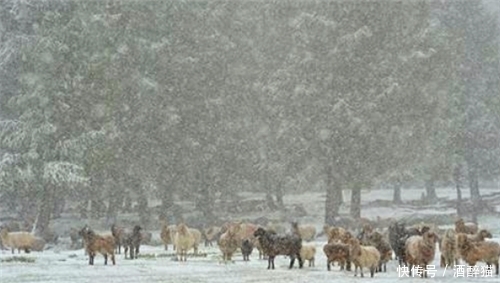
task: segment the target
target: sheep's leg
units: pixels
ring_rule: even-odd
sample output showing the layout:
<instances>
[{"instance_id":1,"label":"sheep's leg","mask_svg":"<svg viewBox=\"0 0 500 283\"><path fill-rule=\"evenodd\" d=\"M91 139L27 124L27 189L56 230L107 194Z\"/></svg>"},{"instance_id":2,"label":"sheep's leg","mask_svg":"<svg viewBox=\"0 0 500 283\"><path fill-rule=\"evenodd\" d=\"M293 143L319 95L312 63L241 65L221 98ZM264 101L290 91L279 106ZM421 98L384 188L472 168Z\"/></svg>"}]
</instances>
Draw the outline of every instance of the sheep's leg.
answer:
<instances>
[{"instance_id":1,"label":"sheep's leg","mask_svg":"<svg viewBox=\"0 0 500 283\"><path fill-rule=\"evenodd\" d=\"M131 245L129 247L129 257L132 261L135 257L134 252L134 247L135 246Z\"/></svg>"},{"instance_id":2,"label":"sheep's leg","mask_svg":"<svg viewBox=\"0 0 500 283\"><path fill-rule=\"evenodd\" d=\"M371 269L370 267L370 277L374 278L372 277L374 277L375 269L373 266Z\"/></svg>"},{"instance_id":3,"label":"sheep's leg","mask_svg":"<svg viewBox=\"0 0 500 283\"><path fill-rule=\"evenodd\" d=\"M269 256L268 259L268 265L267 269L270 269L271 265L271 256Z\"/></svg>"},{"instance_id":4,"label":"sheep's leg","mask_svg":"<svg viewBox=\"0 0 500 283\"><path fill-rule=\"evenodd\" d=\"M126 260L127 258L128 248L127 244L125 247L124 245L124 254Z\"/></svg>"},{"instance_id":5,"label":"sheep's leg","mask_svg":"<svg viewBox=\"0 0 500 283\"><path fill-rule=\"evenodd\" d=\"M329 259L327 259L327 270L330 271L331 270L330 263Z\"/></svg>"},{"instance_id":6,"label":"sheep's leg","mask_svg":"<svg viewBox=\"0 0 500 283\"><path fill-rule=\"evenodd\" d=\"M294 256L290 256L290 262L289 269L292 269L295 261L295 257Z\"/></svg>"},{"instance_id":7,"label":"sheep's leg","mask_svg":"<svg viewBox=\"0 0 500 283\"><path fill-rule=\"evenodd\" d=\"M360 276L363 278L364 277L363 268L362 266L359 267L360 271Z\"/></svg>"},{"instance_id":8,"label":"sheep's leg","mask_svg":"<svg viewBox=\"0 0 500 283\"><path fill-rule=\"evenodd\" d=\"M104 264L107 265L107 262L108 256L106 252L104 255L103 253L104 259Z\"/></svg>"},{"instance_id":9,"label":"sheep's leg","mask_svg":"<svg viewBox=\"0 0 500 283\"><path fill-rule=\"evenodd\" d=\"M297 257L299 262L299 268L303 268L304 260L300 255L300 253L297 253Z\"/></svg>"},{"instance_id":10,"label":"sheep's leg","mask_svg":"<svg viewBox=\"0 0 500 283\"><path fill-rule=\"evenodd\" d=\"M352 269L351 265L352 266L350 259L348 259L346 265L346 269L347 271L351 271Z\"/></svg>"},{"instance_id":11,"label":"sheep's leg","mask_svg":"<svg viewBox=\"0 0 500 283\"><path fill-rule=\"evenodd\" d=\"M357 275L358 266L356 265L355 265L354 276L358 276Z\"/></svg>"},{"instance_id":12,"label":"sheep's leg","mask_svg":"<svg viewBox=\"0 0 500 283\"><path fill-rule=\"evenodd\" d=\"M135 254L135 258L136 260L139 253L140 245L138 245L136 247Z\"/></svg>"}]
</instances>

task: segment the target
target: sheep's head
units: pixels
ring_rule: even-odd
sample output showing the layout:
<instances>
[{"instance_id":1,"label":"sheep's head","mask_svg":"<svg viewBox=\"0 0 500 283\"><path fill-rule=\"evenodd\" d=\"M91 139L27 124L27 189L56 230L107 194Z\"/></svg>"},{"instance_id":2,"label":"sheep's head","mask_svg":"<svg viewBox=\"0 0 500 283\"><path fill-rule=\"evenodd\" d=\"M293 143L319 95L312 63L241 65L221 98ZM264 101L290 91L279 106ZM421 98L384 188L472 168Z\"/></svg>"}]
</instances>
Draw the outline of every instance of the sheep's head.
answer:
<instances>
[{"instance_id":1,"label":"sheep's head","mask_svg":"<svg viewBox=\"0 0 500 283\"><path fill-rule=\"evenodd\" d=\"M141 231L142 229L142 227L138 225L135 225L133 229L134 232L136 233Z\"/></svg>"},{"instance_id":2,"label":"sheep's head","mask_svg":"<svg viewBox=\"0 0 500 283\"><path fill-rule=\"evenodd\" d=\"M78 233L78 235L83 237L84 236L88 233L86 232L90 230L91 229L87 226L89 225L85 225Z\"/></svg>"},{"instance_id":3,"label":"sheep's head","mask_svg":"<svg viewBox=\"0 0 500 283\"><path fill-rule=\"evenodd\" d=\"M420 230L420 233L423 234L431 230L430 227L425 225L426 226L422 226Z\"/></svg>"},{"instance_id":4,"label":"sheep's head","mask_svg":"<svg viewBox=\"0 0 500 283\"><path fill-rule=\"evenodd\" d=\"M455 223L455 227L457 228L464 227L465 225L465 223L463 219L462 218L458 219Z\"/></svg>"},{"instance_id":5,"label":"sheep's head","mask_svg":"<svg viewBox=\"0 0 500 283\"><path fill-rule=\"evenodd\" d=\"M346 231L342 237L340 239L342 243L348 243L349 240L353 238L352 234L348 231Z\"/></svg>"},{"instance_id":6,"label":"sheep's head","mask_svg":"<svg viewBox=\"0 0 500 283\"><path fill-rule=\"evenodd\" d=\"M492 233L485 229L483 229L479 231L479 233L480 237L484 239L487 238L492 238L492 236L493 238Z\"/></svg>"},{"instance_id":7,"label":"sheep's head","mask_svg":"<svg viewBox=\"0 0 500 283\"><path fill-rule=\"evenodd\" d=\"M264 235L266 234L266 230L260 227L252 234L256 237L259 237Z\"/></svg>"},{"instance_id":8,"label":"sheep's head","mask_svg":"<svg viewBox=\"0 0 500 283\"><path fill-rule=\"evenodd\" d=\"M182 235L183 235L187 234L188 230L188 228L185 224L181 223L177 225L177 231Z\"/></svg>"},{"instance_id":9,"label":"sheep's head","mask_svg":"<svg viewBox=\"0 0 500 283\"><path fill-rule=\"evenodd\" d=\"M376 231L373 232L367 236L370 241L378 243L378 242L382 241L383 236L382 235L382 234Z\"/></svg>"},{"instance_id":10,"label":"sheep's head","mask_svg":"<svg viewBox=\"0 0 500 283\"><path fill-rule=\"evenodd\" d=\"M9 233L9 231L8 227L4 226L1 226L0 229L0 234L3 238L4 237Z\"/></svg>"},{"instance_id":11,"label":"sheep's head","mask_svg":"<svg viewBox=\"0 0 500 283\"><path fill-rule=\"evenodd\" d=\"M422 236L425 241L429 243L436 243L438 239L437 234L431 231L426 231Z\"/></svg>"}]
</instances>

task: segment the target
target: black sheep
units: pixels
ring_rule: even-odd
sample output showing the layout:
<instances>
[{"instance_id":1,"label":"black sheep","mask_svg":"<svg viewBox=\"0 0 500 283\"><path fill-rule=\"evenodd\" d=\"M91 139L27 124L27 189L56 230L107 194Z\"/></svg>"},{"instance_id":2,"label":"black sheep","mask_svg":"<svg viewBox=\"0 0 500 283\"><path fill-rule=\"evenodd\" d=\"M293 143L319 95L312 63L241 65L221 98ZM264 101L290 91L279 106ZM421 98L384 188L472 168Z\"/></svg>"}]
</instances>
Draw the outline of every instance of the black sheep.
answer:
<instances>
[{"instance_id":1,"label":"black sheep","mask_svg":"<svg viewBox=\"0 0 500 283\"><path fill-rule=\"evenodd\" d=\"M279 235L271 233L260 227L254 232L254 236L258 238L260 246L263 248L264 253L268 255L268 269L275 269L274 261L275 255L285 255L290 257L290 261L289 270L293 267L296 257L299 262L299 268L303 268L303 261L300 255L300 251L302 247L302 240L299 236L295 235Z\"/></svg>"},{"instance_id":2,"label":"black sheep","mask_svg":"<svg viewBox=\"0 0 500 283\"><path fill-rule=\"evenodd\" d=\"M141 232L142 228L138 225L135 225L133 229L132 233L128 233L124 235L124 253L126 257L126 255L128 250L130 250L130 259L137 259L137 256L139 252L139 248L142 240L142 236Z\"/></svg>"},{"instance_id":3,"label":"black sheep","mask_svg":"<svg viewBox=\"0 0 500 283\"><path fill-rule=\"evenodd\" d=\"M245 261L249 261L249 257L253 250L253 244L251 240L249 239L245 239L242 243L241 247L241 251L243 255L243 260Z\"/></svg>"}]
</instances>

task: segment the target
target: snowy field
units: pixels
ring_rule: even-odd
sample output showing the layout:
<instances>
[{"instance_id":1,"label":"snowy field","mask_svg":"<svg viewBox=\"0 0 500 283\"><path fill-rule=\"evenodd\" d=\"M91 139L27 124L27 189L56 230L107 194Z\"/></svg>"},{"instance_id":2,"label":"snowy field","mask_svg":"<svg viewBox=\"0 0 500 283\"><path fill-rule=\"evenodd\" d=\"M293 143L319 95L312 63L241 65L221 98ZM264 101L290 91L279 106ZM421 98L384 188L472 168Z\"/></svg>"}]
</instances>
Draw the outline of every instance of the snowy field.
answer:
<instances>
[{"instance_id":1,"label":"snowy field","mask_svg":"<svg viewBox=\"0 0 500 283\"><path fill-rule=\"evenodd\" d=\"M369 278L369 272L365 273L364 279L354 277L352 272L339 271L339 266L332 267L332 271L326 271L326 258L322 251L325 239L317 239L316 267L308 267L306 263L301 271L296 265L293 270L288 270L289 260L281 256L276 259L276 270L267 270L267 260L258 260L258 255L256 251L252 254L249 262L244 262L240 254L235 255L234 262L225 264L220 262L220 251L215 247L201 250L207 257L191 257L185 262L177 262L171 257L149 257L136 260L123 260L123 254L117 256L117 265L104 266L102 256L96 256L94 267L89 265L83 250L69 251L58 251L47 250L43 252L33 252L26 256L36 260L32 263L10 262L2 262L13 256L8 252L3 252L0 256L1 263L0 270L0 282L70 282L74 283L93 282L121 283L132 282L286 282L348 282L356 282L360 280L374 282L395 282L401 280L407 282L421 282L421 278L400 277L395 260L389 263L387 273L377 273L374 278ZM436 269L435 277L426 279L433 282L452 282L456 280L464 282L499 282L498 276L485 277L480 274L475 277L468 277L455 274L453 269L439 268L439 253L437 252L434 262ZM166 253L161 247L141 246L141 253L149 255L160 255ZM480 270L485 265L479 264ZM498 237L495 241L500 242Z\"/></svg>"},{"instance_id":2,"label":"snowy field","mask_svg":"<svg viewBox=\"0 0 500 283\"><path fill-rule=\"evenodd\" d=\"M141 246L141 254L148 256L134 260L124 260L123 254L117 255L117 265L104 266L101 254L96 257L94 266L89 266L87 257L82 250L67 250L60 246L41 252L33 252L27 255L22 252L21 256L35 259L33 263L21 262L5 262L13 256L8 250L0 252L0 283L29 282L62 282L66 283L99 282L113 283L140 282L266 282L278 283L283 282L359 282L359 280L374 282L423 282L420 278L400 277L395 260L389 263L387 273L377 273L374 278L369 278L369 271L365 273L365 278L354 277L352 272L339 271L339 267L335 265L329 273L326 268L326 259L322 249L326 241L325 237L317 239L316 267L308 267L307 262L302 270L295 266L293 270L288 270L289 260L281 256L276 259L276 270L267 270L267 261L258 259L258 254L255 249L248 262L243 262L241 254L236 254L234 262L226 264L220 262L220 252L217 247L207 248L202 247L200 252L206 253L207 257L189 257L187 262L177 262L171 257L164 257L166 252L159 246ZM284 199L287 204L303 203L308 209L308 217L315 222L320 230L324 211L324 193L310 193L306 194L287 195ZM431 282L500 282L498 276L484 277L480 274L475 277L457 276L452 268L444 269L439 267L439 251L437 251L434 263L436 270L435 277L426 279ZM440 214L444 211L428 209L411 209L407 207L376 207L364 206L362 214L373 219L377 216L398 218L408 214ZM495 241L500 242L500 222L495 216L484 216L479 218L480 227L485 227L493 233ZM372 190L363 193L363 203L377 199L390 200L393 192L389 190ZM405 199L417 199L423 190L406 191L403 195ZM455 198L454 190L437 190L439 197ZM159 231L154 231L153 237L158 238ZM483 190L483 195L494 191ZM485 265L479 263L480 272ZM349 195L343 195L347 200ZM172 253L171 248L167 253Z\"/></svg>"}]
</instances>

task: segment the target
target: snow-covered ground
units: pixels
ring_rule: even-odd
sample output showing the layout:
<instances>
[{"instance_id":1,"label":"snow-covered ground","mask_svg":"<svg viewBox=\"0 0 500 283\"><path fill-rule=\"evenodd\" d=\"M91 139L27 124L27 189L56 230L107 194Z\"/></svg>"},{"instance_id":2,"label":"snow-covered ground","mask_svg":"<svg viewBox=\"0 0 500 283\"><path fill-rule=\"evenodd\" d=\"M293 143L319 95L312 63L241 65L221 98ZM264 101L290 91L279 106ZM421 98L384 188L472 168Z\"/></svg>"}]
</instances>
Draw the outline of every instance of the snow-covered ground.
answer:
<instances>
[{"instance_id":1,"label":"snow-covered ground","mask_svg":"<svg viewBox=\"0 0 500 283\"><path fill-rule=\"evenodd\" d=\"M369 278L369 272L365 274L368 278L361 279L353 276L353 272L340 271L337 265L329 273L326 269L326 259L322 249L327 239L318 237L317 242L316 267L308 267L306 263L303 269L297 269L297 263L293 270L288 270L288 259L281 257L276 258L276 270L267 270L267 261L258 259L257 251L252 254L249 262L244 262L240 254L236 254L234 263L225 264L220 262L220 252L217 247L209 248L201 248L201 252L206 253L207 257L190 257L187 262L177 262L171 257L162 257L166 253L161 246L141 246L141 255L161 255L157 257L146 257L135 260L123 260L123 254L117 256L117 265L104 266L101 254L96 257L94 266L89 266L87 257L82 250L69 251L61 246L42 252L33 252L23 256L36 259L34 263L14 262L4 262L13 256L7 251L0 252L0 283L29 282L69 282L73 283L92 282L122 283L129 282L270 282L278 283L283 282L356 282L360 280L374 282L423 282L420 278L402 278L398 271L396 261L389 262L387 273L377 273L374 278ZM442 210L423 209L404 207L376 207L366 206L367 202L379 199L389 201L392 197L392 190L372 190L363 192L363 216L373 219L377 216L399 218L409 214L441 214ZM324 193L309 193L305 194L292 194L285 196L285 204L303 204L309 213L307 217L321 229L324 211ZM436 269L435 277L426 280L434 282L453 282L457 280L463 282L500 282L499 276L482 277L480 273L477 277L457 276L452 268L444 269L439 267L439 251L437 251L434 262ZM494 241L500 242L500 223L495 216L484 216L479 219L480 226L488 228L494 235ZM404 200L418 199L422 190L407 190L403 195ZM439 197L455 198L453 190L441 189L437 191ZM158 237L159 231L154 231L154 238ZM480 272L485 265L479 263ZM466 189L463 197L467 197ZM483 194L491 193L485 190ZM347 194L344 199L350 199Z\"/></svg>"},{"instance_id":2,"label":"snow-covered ground","mask_svg":"<svg viewBox=\"0 0 500 283\"><path fill-rule=\"evenodd\" d=\"M268 282L333 282L357 282L361 280L373 282L394 282L401 280L408 282L422 282L420 278L400 277L395 260L389 263L387 273L377 273L374 278L369 278L369 273L365 271L367 278L362 279L354 277L352 272L339 271L339 266L334 266L331 271L326 271L326 259L322 249L325 239L318 239L315 243L317 247L316 262L316 267L308 267L306 263L301 271L296 265L293 270L288 270L288 259L281 256L276 259L276 270L267 270L267 261L258 259L258 255L256 251L252 254L249 262L244 262L240 254L235 255L234 262L225 264L220 262L220 252L216 247L202 249L201 253L206 253L207 257L191 257L185 262L177 262L171 257L151 257L128 260L123 259L123 254L117 255L117 265L104 266L102 256L96 256L94 267L89 265L83 250L69 251L61 251L47 250L43 252L34 252L28 255L20 255L36 259L34 263L8 262L2 261L13 256L9 252L5 251L0 254L0 282L10 283L21 282L65 282L70 283L97 282L118 283L135 282ZM434 262L436 269L435 277L427 279L433 282L452 282L456 280L464 282L499 282L498 276L484 277L480 274L475 277L467 277L456 274L452 268L439 268L439 252L437 252ZM162 247L142 246L141 254L154 255L166 254ZM497 234L493 241L500 242ZM479 264L480 271L485 265Z\"/></svg>"}]
</instances>

